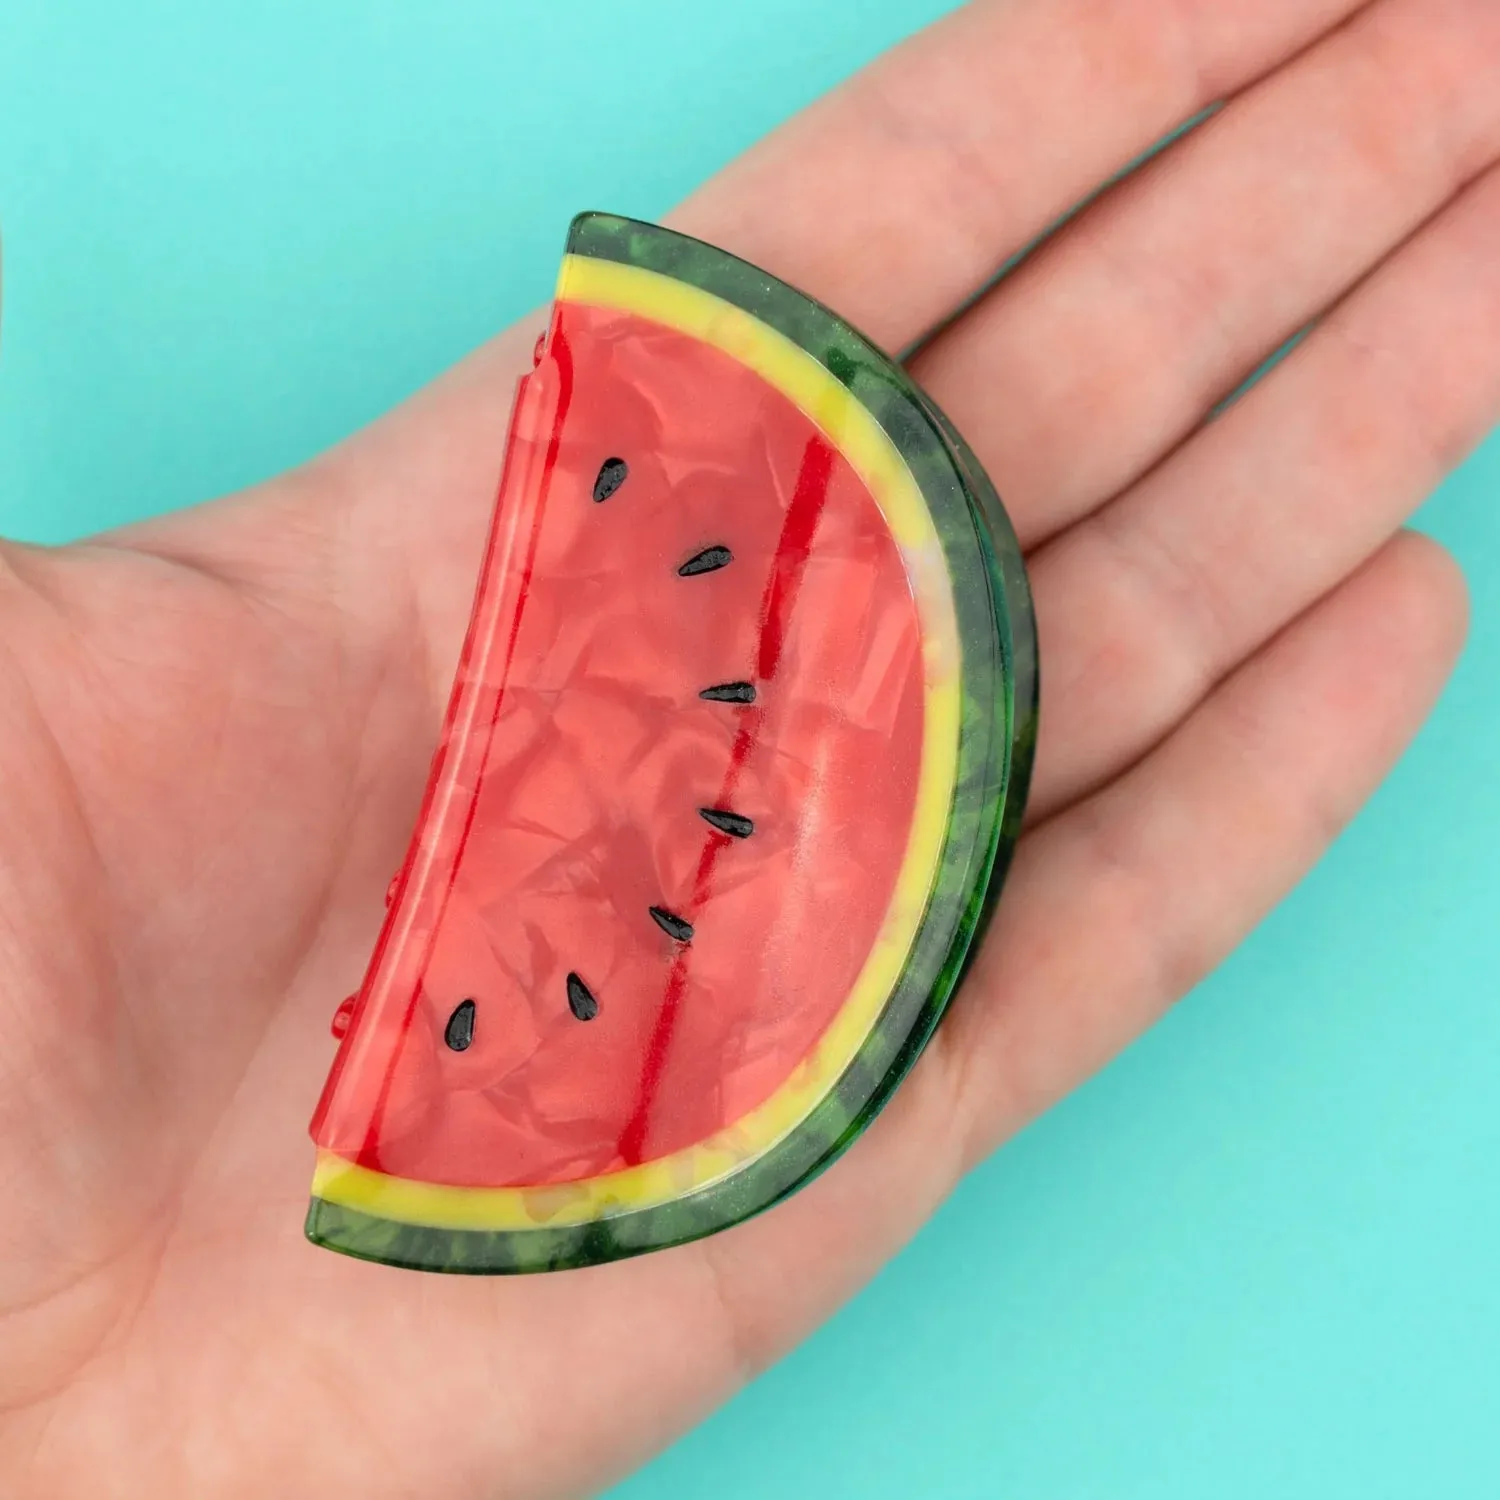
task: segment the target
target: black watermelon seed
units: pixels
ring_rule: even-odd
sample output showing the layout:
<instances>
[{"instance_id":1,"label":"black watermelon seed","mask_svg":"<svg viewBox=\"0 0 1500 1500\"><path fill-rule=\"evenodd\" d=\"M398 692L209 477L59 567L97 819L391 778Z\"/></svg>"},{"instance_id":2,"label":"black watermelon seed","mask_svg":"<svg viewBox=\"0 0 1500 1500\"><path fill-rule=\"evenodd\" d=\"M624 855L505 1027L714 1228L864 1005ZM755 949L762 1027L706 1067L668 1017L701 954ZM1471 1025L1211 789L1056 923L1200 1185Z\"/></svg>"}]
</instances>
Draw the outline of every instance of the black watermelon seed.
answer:
<instances>
[{"instance_id":1,"label":"black watermelon seed","mask_svg":"<svg viewBox=\"0 0 1500 1500\"><path fill-rule=\"evenodd\" d=\"M726 566L734 559L730 548L720 545L705 548L680 566L677 571L679 576L685 578L713 572Z\"/></svg>"},{"instance_id":2,"label":"black watermelon seed","mask_svg":"<svg viewBox=\"0 0 1500 1500\"><path fill-rule=\"evenodd\" d=\"M741 839L749 837L754 831L753 821L749 818L723 809L707 808L700 808L699 812L701 817L716 829L734 838Z\"/></svg>"},{"instance_id":3,"label":"black watermelon seed","mask_svg":"<svg viewBox=\"0 0 1500 1500\"><path fill-rule=\"evenodd\" d=\"M660 907L650 906L649 911L652 918L661 929L677 942L687 943L693 938L694 928L682 918Z\"/></svg>"},{"instance_id":4,"label":"black watermelon seed","mask_svg":"<svg viewBox=\"0 0 1500 1500\"><path fill-rule=\"evenodd\" d=\"M473 1041L476 1010L476 1002L472 999L465 999L455 1008L446 1025L444 1036L445 1042L450 1049L460 1052L467 1050Z\"/></svg>"},{"instance_id":5,"label":"black watermelon seed","mask_svg":"<svg viewBox=\"0 0 1500 1500\"><path fill-rule=\"evenodd\" d=\"M629 468L625 460L617 457L605 459L594 484L592 493L595 503L601 503L610 498L620 487L628 476Z\"/></svg>"},{"instance_id":6,"label":"black watermelon seed","mask_svg":"<svg viewBox=\"0 0 1500 1500\"><path fill-rule=\"evenodd\" d=\"M569 1007L573 1015L580 1021L589 1021L597 1016L599 1008L597 999L577 973L571 972L566 976L566 988Z\"/></svg>"},{"instance_id":7,"label":"black watermelon seed","mask_svg":"<svg viewBox=\"0 0 1500 1500\"><path fill-rule=\"evenodd\" d=\"M741 704L750 704L756 702L756 691L753 685L747 682L737 681L712 686L701 690L699 696L704 700Z\"/></svg>"}]
</instances>

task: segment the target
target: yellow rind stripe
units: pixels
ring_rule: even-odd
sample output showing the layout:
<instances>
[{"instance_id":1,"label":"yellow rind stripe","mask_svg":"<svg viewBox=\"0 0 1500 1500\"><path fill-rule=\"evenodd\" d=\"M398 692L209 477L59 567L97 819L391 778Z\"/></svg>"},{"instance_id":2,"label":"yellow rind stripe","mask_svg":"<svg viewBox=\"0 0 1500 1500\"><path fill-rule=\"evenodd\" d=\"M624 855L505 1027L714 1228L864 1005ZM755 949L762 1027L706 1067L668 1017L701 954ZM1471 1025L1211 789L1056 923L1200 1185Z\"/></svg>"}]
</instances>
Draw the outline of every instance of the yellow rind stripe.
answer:
<instances>
[{"instance_id":1,"label":"yellow rind stripe","mask_svg":"<svg viewBox=\"0 0 1500 1500\"><path fill-rule=\"evenodd\" d=\"M949 572L940 539L915 477L887 433L847 388L806 351L750 313L699 288L639 267L570 255L563 262L556 299L617 311L656 322L714 346L752 370L808 416L872 492L902 554L921 622L925 687L923 740L913 824L891 901L874 944L845 1002L819 1041L772 1096L745 1116L699 1143L662 1158L581 1181L536 1187L460 1187L386 1175L320 1150L313 1182L313 1196L382 1219L448 1229L515 1230L571 1226L664 1203L711 1185L766 1154L812 1112L846 1070L871 1032L902 973L935 883L955 788L961 709L961 647Z\"/></svg>"}]
</instances>

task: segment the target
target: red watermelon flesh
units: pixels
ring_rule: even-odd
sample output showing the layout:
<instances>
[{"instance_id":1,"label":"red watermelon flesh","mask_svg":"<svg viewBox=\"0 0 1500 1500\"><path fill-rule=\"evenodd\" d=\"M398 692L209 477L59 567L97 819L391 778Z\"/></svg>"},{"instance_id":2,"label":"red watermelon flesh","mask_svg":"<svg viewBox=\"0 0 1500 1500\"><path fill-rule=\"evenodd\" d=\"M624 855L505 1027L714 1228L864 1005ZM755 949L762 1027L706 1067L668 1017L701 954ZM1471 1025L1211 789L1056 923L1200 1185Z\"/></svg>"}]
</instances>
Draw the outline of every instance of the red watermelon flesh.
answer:
<instances>
[{"instance_id":1,"label":"red watermelon flesh","mask_svg":"<svg viewBox=\"0 0 1500 1500\"><path fill-rule=\"evenodd\" d=\"M545 349L519 400L497 528L421 826L312 1128L320 1147L386 1174L457 1186L536 1186L588 1178L687 1148L746 1115L792 1076L844 1003L885 917L911 829L923 735L923 676L920 625L901 556L871 493L805 414L736 359L689 336L623 312L559 302ZM754 703L704 699L703 689L749 683Z\"/></svg>"}]
</instances>

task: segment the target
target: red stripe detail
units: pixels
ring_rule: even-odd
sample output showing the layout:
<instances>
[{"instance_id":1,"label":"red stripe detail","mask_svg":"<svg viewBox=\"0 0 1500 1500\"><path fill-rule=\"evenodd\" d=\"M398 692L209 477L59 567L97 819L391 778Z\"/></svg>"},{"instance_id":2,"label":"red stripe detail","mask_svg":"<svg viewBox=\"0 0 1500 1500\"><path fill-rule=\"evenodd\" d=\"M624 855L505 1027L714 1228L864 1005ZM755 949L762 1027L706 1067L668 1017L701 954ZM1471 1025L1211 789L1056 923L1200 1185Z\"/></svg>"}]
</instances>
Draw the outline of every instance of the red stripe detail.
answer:
<instances>
[{"instance_id":1,"label":"red stripe detail","mask_svg":"<svg viewBox=\"0 0 1500 1500\"><path fill-rule=\"evenodd\" d=\"M812 439L805 449L792 499L787 509L762 604L756 678L758 695L772 682L779 667L797 597L834 472L835 452L824 438ZM660 1086L687 981L692 951L688 944L675 955L657 1019L646 1053L636 1108L618 1140L619 1155L628 1166L642 1162L651 1112ZM757 741L766 706L761 698L758 706L747 710L732 750L717 805L729 806L746 763ZM709 836L702 851L685 915L692 921L710 898L716 861L732 841L716 832Z\"/></svg>"}]
</instances>

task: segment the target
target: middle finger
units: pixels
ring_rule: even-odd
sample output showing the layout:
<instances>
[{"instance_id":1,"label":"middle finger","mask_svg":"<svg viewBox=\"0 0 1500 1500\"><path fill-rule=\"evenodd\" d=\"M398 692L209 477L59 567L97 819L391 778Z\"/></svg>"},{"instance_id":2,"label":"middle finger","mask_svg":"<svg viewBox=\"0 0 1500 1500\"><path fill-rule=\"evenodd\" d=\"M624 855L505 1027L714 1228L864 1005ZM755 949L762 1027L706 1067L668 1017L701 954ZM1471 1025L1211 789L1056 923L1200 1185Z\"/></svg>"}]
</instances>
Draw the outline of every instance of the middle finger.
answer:
<instances>
[{"instance_id":1,"label":"middle finger","mask_svg":"<svg viewBox=\"0 0 1500 1500\"><path fill-rule=\"evenodd\" d=\"M969 438L997 482L1025 545L1032 546L1089 512L1149 468L1269 355L1405 238L1500 150L1500 9L1487 0L1381 0L1291 64L1238 97L1215 118L1102 200L913 360L914 372Z\"/></svg>"},{"instance_id":2,"label":"middle finger","mask_svg":"<svg viewBox=\"0 0 1500 1500\"><path fill-rule=\"evenodd\" d=\"M1033 560L1033 577L1051 694L1043 722L1032 810L1039 817L1117 774L1168 732L1224 674L1341 581L1399 528L1422 499L1500 418L1500 168L1495 168L1448 208L1333 312L1270 377L1133 490L1041 550Z\"/></svg>"}]
</instances>

